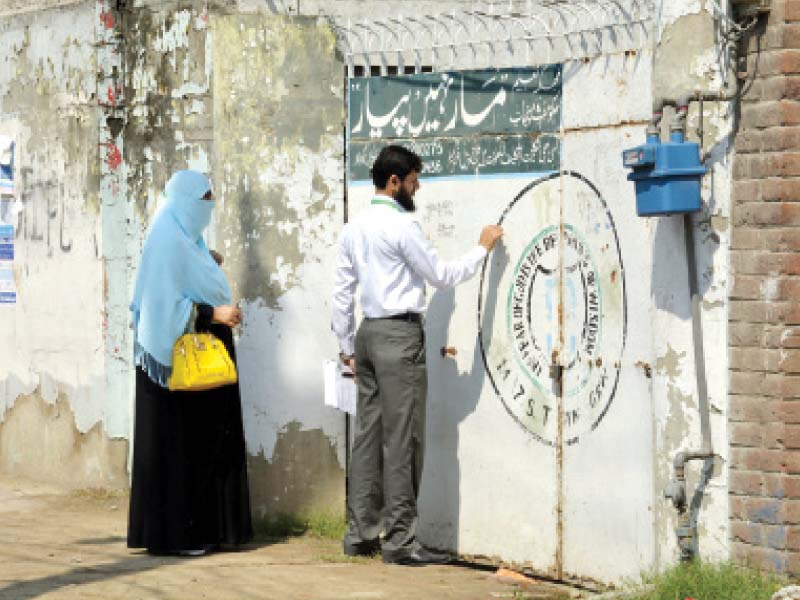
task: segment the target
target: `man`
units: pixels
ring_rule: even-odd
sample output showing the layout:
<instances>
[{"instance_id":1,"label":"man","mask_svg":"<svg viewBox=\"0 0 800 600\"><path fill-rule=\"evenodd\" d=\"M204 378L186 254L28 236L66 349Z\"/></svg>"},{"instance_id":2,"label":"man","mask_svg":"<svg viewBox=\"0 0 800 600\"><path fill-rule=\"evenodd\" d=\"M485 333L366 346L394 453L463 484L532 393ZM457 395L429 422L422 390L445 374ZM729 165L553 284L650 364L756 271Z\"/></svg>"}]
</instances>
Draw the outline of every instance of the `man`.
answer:
<instances>
[{"instance_id":1,"label":"man","mask_svg":"<svg viewBox=\"0 0 800 600\"><path fill-rule=\"evenodd\" d=\"M358 394L354 442L352 450L348 506L349 529L344 539L344 553L351 556L373 554L380 550L386 563L411 564L445 563L450 558L422 547L416 537L417 501L423 458L427 380L422 316L425 310L425 281L437 288L450 288L472 277L502 234L500 226L490 225L482 229L479 244L458 260L442 262L414 218L414 196L418 188L422 162L416 154L400 146L387 146L381 150L371 170L376 193L370 205L343 229L338 250L332 328L339 340L342 360L356 371ZM355 291L360 283L364 319L355 334L354 311Z\"/></svg>"}]
</instances>

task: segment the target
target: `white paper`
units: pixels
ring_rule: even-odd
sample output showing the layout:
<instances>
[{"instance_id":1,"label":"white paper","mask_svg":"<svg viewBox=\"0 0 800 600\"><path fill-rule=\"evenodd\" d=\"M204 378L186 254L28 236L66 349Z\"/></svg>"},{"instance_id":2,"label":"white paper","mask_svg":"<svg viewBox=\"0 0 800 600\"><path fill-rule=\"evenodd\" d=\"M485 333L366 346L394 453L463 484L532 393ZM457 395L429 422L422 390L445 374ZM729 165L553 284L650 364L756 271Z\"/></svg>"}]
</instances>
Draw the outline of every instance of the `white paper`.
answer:
<instances>
[{"instance_id":1,"label":"white paper","mask_svg":"<svg viewBox=\"0 0 800 600\"><path fill-rule=\"evenodd\" d=\"M326 360L323 365L324 381L324 404L348 413L352 415L356 414L357 387L355 381L349 368L344 365L338 360Z\"/></svg>"}]
</instances>

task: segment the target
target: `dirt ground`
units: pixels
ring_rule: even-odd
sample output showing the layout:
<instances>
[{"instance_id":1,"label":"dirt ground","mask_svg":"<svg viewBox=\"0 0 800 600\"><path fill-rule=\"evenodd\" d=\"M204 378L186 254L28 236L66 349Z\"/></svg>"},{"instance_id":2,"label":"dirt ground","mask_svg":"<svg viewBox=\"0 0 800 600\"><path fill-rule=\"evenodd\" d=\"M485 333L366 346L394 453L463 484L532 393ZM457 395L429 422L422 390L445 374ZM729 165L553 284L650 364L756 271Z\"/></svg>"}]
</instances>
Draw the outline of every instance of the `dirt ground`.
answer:
<instances>
[{"instance_id":1,"label":"dirt ground","mask_svg":"<svg viewBox=\"0 0 800 600\"><path fill-rule=\"evenodd\" d=\"M462 599L562 599L579 597L577 590L542 582L515 584L498 577L493 568L471 565L412 567L385 565L374 559L346 559L336 541L307 536L266 543L255 543L242 552L218 553L199 558L155 557L125 548L127 496L98 491L67 491L40 483L0 477L0 600L53 599L244 599Z\"/></svg>"}]
</instances>

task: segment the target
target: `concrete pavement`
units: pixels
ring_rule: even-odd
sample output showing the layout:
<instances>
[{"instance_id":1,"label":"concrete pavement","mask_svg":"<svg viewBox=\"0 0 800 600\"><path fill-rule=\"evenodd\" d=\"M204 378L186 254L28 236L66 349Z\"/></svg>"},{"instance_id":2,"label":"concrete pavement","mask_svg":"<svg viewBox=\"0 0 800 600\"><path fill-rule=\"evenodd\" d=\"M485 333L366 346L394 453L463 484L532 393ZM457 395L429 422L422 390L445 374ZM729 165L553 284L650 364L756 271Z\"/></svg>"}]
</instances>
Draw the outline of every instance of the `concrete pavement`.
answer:
<instances>
[{"instance_id":1,"label":"concrete pavement","mask_svg":"<svg viewBox=\"0 0 800 600\"><path fill-rule=\"evenodd\" d=\"M377 559L348 559L341 554L339 542L310 536L251 545L247 550L233 553L218 553L199 558L155 557L125 548L127 495L99 490L68 491L41 483L0 477L0 600L58 599L199 599L376 599L434 599L485 600L499 598L559 599L577 595L573 589L540 582L522 587L499 580L493 570L455 566L414 568L384 565Z\"/></svg>"}]
</instances>

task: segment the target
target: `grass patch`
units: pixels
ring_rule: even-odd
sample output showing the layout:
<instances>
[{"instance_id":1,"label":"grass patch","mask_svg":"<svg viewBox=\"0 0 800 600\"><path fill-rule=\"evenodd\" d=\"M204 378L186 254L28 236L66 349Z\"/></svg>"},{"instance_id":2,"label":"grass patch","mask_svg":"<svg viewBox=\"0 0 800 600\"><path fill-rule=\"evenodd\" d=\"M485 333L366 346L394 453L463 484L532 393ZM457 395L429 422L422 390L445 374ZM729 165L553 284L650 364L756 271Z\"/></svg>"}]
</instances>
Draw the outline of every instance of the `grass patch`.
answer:
<instances>
[{"instance_id":1,"label":"grass patch","mask_svg":"<svg viewBox=\"0 0 800 600\"><path fill-rule=\"evenodd\" d=\"M307 535L323 539L341 540L347 530L347 523L344 515L328 513L313 513L309 515L299 515L288 513L268 514L254 522L255 535L257 540L267 540L282 539Z\"/></svg>"},{"instance_id":2,"label":"grass patch","mask_svg":"<svg viewBox=\"0 0 800 600\"><path fill-rule=\"evenodd\" d=\"M684 600L688 598L696 600L769 600L775 592L787 583L785 579L775 574L763 572L729 563L716 564L697 562L676 566L662 574L644 578L644 583L649 585L647 591L635 592L629 596L630 600Z\"/></svg>"},{"instance_id":3,"label":"grass patch","mask_svg":"<svg viewBox=\"0 0 800 600\"><path fill-rule=\"evenodd\" d=\"M335 554L333 553L321 554L316 557L320 562L329 563L365 564L374 564L382 562L381 555L377 554L374 556L348 556L340 552Z\"/></svg>"}]
</instances>

